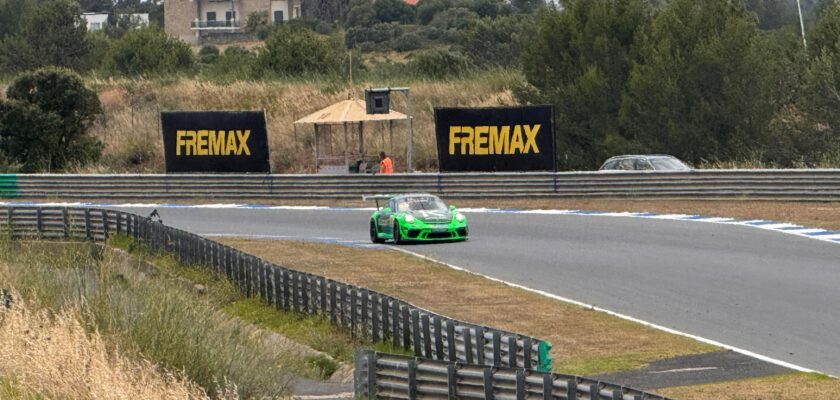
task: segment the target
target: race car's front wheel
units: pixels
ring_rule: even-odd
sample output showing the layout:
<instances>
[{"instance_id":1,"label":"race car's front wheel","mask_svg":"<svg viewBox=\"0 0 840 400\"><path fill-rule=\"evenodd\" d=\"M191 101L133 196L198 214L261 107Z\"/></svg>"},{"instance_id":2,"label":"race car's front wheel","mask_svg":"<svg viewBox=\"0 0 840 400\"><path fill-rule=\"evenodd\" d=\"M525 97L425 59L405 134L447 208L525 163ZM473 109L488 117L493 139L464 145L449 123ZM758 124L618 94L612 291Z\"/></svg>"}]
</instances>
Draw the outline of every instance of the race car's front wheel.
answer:
<instances>
[{"instance_id":1,"label":"race car's front wheel","mask_svg":"<svg viewBox=\"0 0 840 400\"><path fill-rule=\"evenodd\" d=\"M375 243L383 243L384 241L383 239L379 238L375 221L371 220L370 225L370 237L372 242Z\"/></svg>"},{"instance_id":2,"label":"race car's front wheel","mask_svg":"<svg viewBox=\"0 0 840 400\"><path fill-rule=\"evenodd\" d=\"M403 241L400 232L399 222L395 222L393 228L393 238L394 244L398 245L402 243Z\"/></svg>"}]
</instances>

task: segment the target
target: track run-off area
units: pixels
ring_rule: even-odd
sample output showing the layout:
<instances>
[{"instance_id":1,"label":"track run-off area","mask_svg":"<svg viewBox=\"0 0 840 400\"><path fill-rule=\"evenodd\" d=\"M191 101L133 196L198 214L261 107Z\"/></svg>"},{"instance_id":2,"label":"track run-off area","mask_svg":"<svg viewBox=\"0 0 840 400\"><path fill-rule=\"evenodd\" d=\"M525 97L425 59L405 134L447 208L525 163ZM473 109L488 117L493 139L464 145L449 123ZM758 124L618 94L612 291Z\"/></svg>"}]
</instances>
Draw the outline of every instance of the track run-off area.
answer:
<instances>
[{"instance_id":1,"label":"track run-off area","mask_svg":"<svg viewBox=\"0 0 840 400\"><path fill-rule=\"evenodd\" d=\"M796 369L814 370L835 376L840 375L840 289L840 238L830 232L763 221L730 222L726 219L657 216L631 213L505 212L486 210L465 210L470 226L470 238L467 242L401 246L403 249L503 281L565 299L569 299L664 328L721 344ZM135 204L110 207L142 214L157 209L166 224L207 236L225 236L332 241L362 244L368 241L369 209L310 207L245 207L233 205L188 206Z\"/></svg>"}]
</instances>

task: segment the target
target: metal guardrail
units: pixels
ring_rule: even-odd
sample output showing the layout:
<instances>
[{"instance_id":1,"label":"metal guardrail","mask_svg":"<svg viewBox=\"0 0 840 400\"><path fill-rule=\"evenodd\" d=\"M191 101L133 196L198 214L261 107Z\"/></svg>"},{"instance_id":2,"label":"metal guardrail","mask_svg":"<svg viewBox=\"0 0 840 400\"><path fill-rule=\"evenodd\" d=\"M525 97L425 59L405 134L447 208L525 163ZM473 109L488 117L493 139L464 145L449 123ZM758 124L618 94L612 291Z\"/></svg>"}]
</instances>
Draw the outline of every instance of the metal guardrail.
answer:
<instances>
[{"instance_id":1,"label":"metal guardrail","mask_svg":"<svg viewBox=\"0 0 840 400\"><path fill-rule=\"evenodd\" d=\"M825 201L840 200L840 169L823 170L697 170L686 172L614 172L504 173L466 173L367 175L254 175L249 174L115 175L26 174L17 175L0 175L0 197L13 198L118 199L235 199L290 198L307 199L356 198L362 194L401 192L428 192L454 198L504 198L571 197L691 199L722 199L741 198L779 200L802 200Z\"/></svg>"},{"instance_id":2,"label":"metal guardrail","mask_svg":"<svg viewBox=\"0 0 840 400\"><path fill-rule=\"evenodd\" d=\"M155 222L135 214L103 209L50 207L2 207L0 211L0 232L13 239L39 238L48 239L73 239L103 241L113 234L130 235L153 250L170 254L183 263L205 267L232 280L249 296L257 296L276 308L327 317L331 322L372 343L388 342L413 352L417 357L494 366L509 366L549 370L551 363L548 353L551 344L526 336L456 320L431 312L399 299L370 290L270 263L257 257L200 236Z\"/></svg>"},{"instance_id":3,"label":"metal guardrail","mask_svg":"<svg viewBox=\"0 0 840 400\"><path fill-rule=\"evenodd\" d=\"M667 400L658 395L582 377L544 372L532 371L521 368L495 367L455 363L399 356L359 349L355 356L355 398L412 400L417 399L498 399L521 400L531 399L596 400Z\"/></svg>"}]
</instances>

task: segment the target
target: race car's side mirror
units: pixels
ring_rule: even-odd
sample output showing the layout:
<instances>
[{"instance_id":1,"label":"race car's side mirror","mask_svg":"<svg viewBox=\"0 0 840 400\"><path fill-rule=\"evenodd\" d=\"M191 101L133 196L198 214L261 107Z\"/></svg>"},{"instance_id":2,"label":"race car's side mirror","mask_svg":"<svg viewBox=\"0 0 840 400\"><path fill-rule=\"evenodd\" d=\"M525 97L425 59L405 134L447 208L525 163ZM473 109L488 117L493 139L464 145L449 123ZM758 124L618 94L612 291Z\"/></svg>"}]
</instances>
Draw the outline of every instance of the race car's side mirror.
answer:
<instances>
[{"instance_id":1,"label":"race car's side mirror","mask_svg":"<svg viewBox=\"0 0 840 400\"><path fill-rule=\"evenodd\" d=\"M386 207L381 210L384 213L390 213L391 211L391 209L387 207Z\"/></svg>"},{"instance_id":2,"label":"race car's side mirror","mask_svg":"<svg viewBox=\"0 0 840 400\"><path fill-rule=\"evenodd\" d=\"M453 205L450 205L449 207L450 211L455 211L456 209L457 208Z\"/></svg>"}]
</instances>

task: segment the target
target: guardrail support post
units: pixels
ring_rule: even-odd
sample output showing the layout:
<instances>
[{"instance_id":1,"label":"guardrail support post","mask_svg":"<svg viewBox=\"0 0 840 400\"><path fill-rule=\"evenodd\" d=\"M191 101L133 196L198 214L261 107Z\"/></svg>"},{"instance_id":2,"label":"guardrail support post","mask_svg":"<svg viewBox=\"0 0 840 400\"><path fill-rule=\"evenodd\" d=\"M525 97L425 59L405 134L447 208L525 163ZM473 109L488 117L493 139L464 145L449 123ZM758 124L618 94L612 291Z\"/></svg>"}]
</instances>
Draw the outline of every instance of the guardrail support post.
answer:
<instances>
[{"instance_id":1,"label":"guardrail support post","mask_svg":"<svg viewBox=\"0 0 840 400\"><path fill-rule=\"evenodd\" d=\"M329 290L329 297L330 305L329 303L330 315L330 322L336 325L337 321L337 312L336 308L337 302L336 295L337 297L337 291L335 282L329 281L327 283Z\"/></svg>"},{"instance_id":2,"label":"guardrail support post","mask_svg":"<svg viewBox=\"0 0 840 400\"><path fill-rule=\"evenodd\" d=\"M525 387L525 370L517 367L516 372L516 400L526 400L527 394Z\"/></svg>"},{"instance_id":3,"label":"guardrail support post","mask_svg":"<svg viewBox=\"0 0 840 400\"><path fill-rule=\"evenodd\" d=\"M415 357L422 357L422 347L420 333L419 310L411 310L411 321L412 339L412 343Z\"/></svg>"},{"instance_id":4,"label":"guardrail support post","mask_svg":"<svg viewBox=\"0 0 840 400\"><path fill-rule=\"evenodd\" d=\"M389 332L389 307L390 299L386 296L380 297L381 307L380 311L381 317L381 326L382 332L381 341L386 342L390 336L392 332Z\"/></svg>"},{"instance_id":5,"label":"guardrail support post","mask_svg":"<svg viewBox=\"0 0 840 400\"><path fill-rule=\"evenodd\" d=\"M371 343L377 343L379 339L379 321L380 319L378 314L382 311L379 305L379 296L376 294L372 294L370 304L370 327L371 325L370 334Z\"/></svg>"},{"instance_id":6,"label":"guardrail support post","mask_svg":"<svg viewBox=\"0 0 840 400\"><path fill-rule=\"evenodd\" d=\"M107 240L109 236L109 223L107 214L108 213L104 210L101 211L101 215L103 226L103 231L104 239Z\"/></svg>"},{"instance_id":7,"label":"guardrail support post","mask_svg":"<svg viewBox=\"0 0 840 400\"><path fill-rule=\"evenodd\" d=\"M437 360L444 360L443 347L443 343L442 326L441 322L440 317L435 316L432 321L433 321L433 326L435 342L435 351Z\"/></svg>"},{"instance_id":8,"label":"guardrail support post","mask_svg":"<svg viewBox=\"0 0 840 400\"><path fill-rule=\"evenodd\" d=\"M13 221L14 207L8 207L7 212L7 219L8 235L10 240L14 238L14 228Z\"/></svg>"},{"instance_id":9,"label":"guardrail support post","mask_svg":"<svg viewBox=\"0 0 840 400\"><path fill-rule=\"evenodd\" d=\"M359 290L359 295L361 298L360 322L361 332L361 338L368 338L369 319L368 312L369 308L369 304L368 291L364 289Z\"/></svg>"},{"instance_id":10,"label":"guardrail support post","mask_svg":"<svg viewBox=\"0 0 840 400\"><path fill-rule=\"evenodd\" d=\"M458 362L457 357L456 342L454 324L453 320L447 320L446 323L447 339L447 343L448 361L453 362Z\"/></svg>"},{"instance_id":11,"label":"guardrail support post","mask_svg":"<svg viewBox=\"0 0 840 400\"><path fill-rule=\"evenodd\" d=\"M553 376L546 372L543 376L543 400L553 400ZM566 398L571 398L568 394Z\"/></svg>"},{"instance_id":12,"label":"guardrail support post","mask_svg":"<svg viewBox=\"0 0 840 400\"><path fill-rule=\"evenodd\" d=\"M376 399L377 387L376 377L377 367L377 353L372 351L367 353L367 367L368 399Z\"/></svg>"},{"instance_id":13,"label":"guardrail support post","mask_svg":"<svg viewBox=\"0 0 840 400\"><path fill-rule=\"evenodd\" d=\"M514 336L508 336L508 365L512 368L518 368L518 353L517 338Z\"/></svg>"},{"instance_id":14,"label":"guardrail support post","mask_svg":"<svg viewBox=\"0 0 840 400\"><path fill-rule=\"evenodd\" d=\"M350 289L350 331L351 337L355 337L357 333L357 289Z\"/></svg>"},{"instance_id":15,"label":"guardrail support post","mask_svg":"<svg viewBox=\"0 0 840 400\"><path fill-rule=\"evenodd\" d=\"M408 400L417 400L417 388L416 365L416 360L413 359L408 361L408 369L407 373L408 377Z\"/></svg>"},{"instance_id":16,"label":"guardrail support post","mask_svg":"<svg viewBox=\"0 0 840 400\"><path fill-rule=\"evenodd\" d=\"M483 385L485 396L485 400L490 400L494 399L493 378L493 373L492 368L486 367L483 371Z\"/></svg>"},{"instance_id":17,"label":"guardrail support post","mask_svg":"<svg viewBox=\"0 0 840 400\"><path fill-rule=\"evenodd\" d=\"M465 345L465 362L469 364L473 364L473 357L472 344L471 329L468 327L463 327L462 333Z\"/></svg>"},{"instance_id":18,"label":"guardrail support post","mask_svg":"<svg viewBox=\"0 0 840 400\"><path fill-rule=\"evenodd\" d=\"M447 364L447 375L448 397L449 400L453 400L457 399L457 376L456 365L452 364Z\"/></svg>"},{"instance_id":19,"label":"guardrail support post","mask_svg":"<svg viewBox=\"0 0 840 400\"><path fill-rule=\"evenodd\" d=\"M531 350L532 343L531 338L527 337L523 339L523 354L524 358L523 363L523 367L526 369L532 369L531 354L532 348Z\"/></svg>"},{"instance_id":20,"label":"guardrail support post","mask_svg":"<svg viewBox=\"0 0 840 400\"><path fill-rule=\"evenodd\" d=\"M432 359L431 335L430 322L429 315L424 313L421 317L423 340L423 353L425 358Z\"/></svg>"},{"instance_id":21,"label":"guardrail support post","mask_svg":"<svg viewBox=\"0 0 840 400\"><path fill-rule=\"evenodd\" d=\"M493 366L502 366L501 345L501 337L499 332L494 331L492 334L493 358Z\"/></svg>"}]
</instances>

